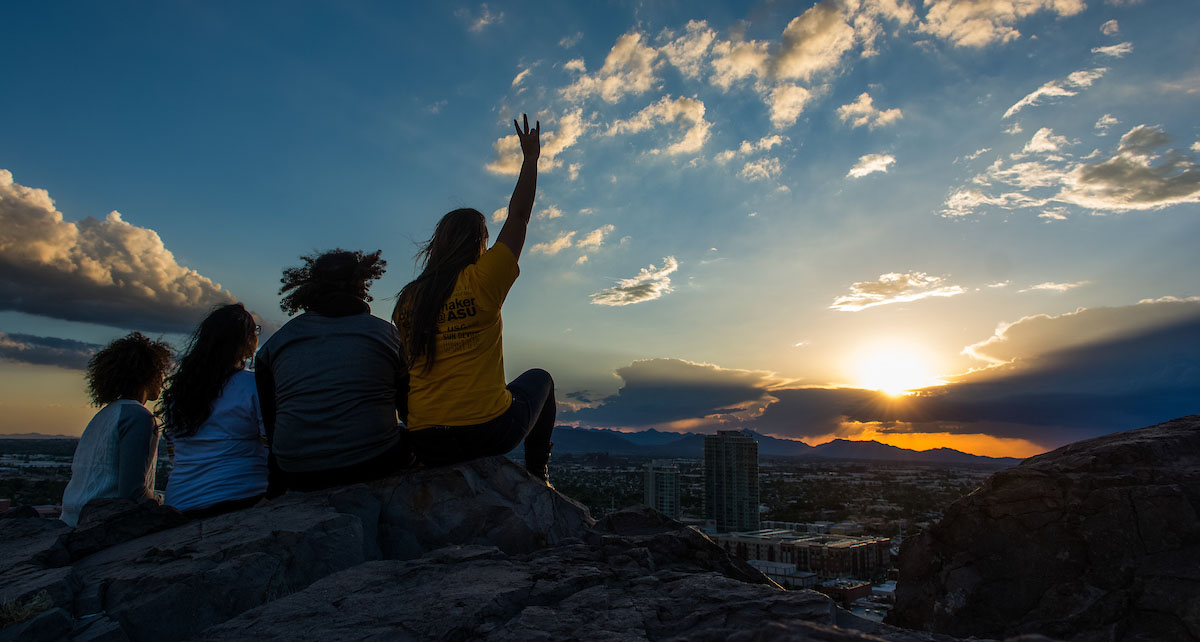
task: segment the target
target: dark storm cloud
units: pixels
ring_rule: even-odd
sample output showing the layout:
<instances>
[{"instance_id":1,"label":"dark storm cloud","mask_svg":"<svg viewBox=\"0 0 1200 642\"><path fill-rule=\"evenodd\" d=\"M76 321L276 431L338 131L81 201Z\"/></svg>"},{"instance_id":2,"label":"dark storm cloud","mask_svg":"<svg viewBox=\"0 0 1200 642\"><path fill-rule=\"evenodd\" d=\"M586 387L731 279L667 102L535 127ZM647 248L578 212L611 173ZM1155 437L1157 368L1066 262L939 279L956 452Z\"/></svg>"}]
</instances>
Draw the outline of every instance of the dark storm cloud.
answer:
<instances>
[{"instance_id":1,"label":"dark storm cloud","mask_svg":"<svg viewBox=\"0 0 1200 642\"><path fill-rule=\"evenodd\" d=\"M20 334L12 334L0 333L0 359L37 365L48 365L81 370L85 369L90 358L101 346L89 343L68 339Z\"/></svg>"}]
</instances>

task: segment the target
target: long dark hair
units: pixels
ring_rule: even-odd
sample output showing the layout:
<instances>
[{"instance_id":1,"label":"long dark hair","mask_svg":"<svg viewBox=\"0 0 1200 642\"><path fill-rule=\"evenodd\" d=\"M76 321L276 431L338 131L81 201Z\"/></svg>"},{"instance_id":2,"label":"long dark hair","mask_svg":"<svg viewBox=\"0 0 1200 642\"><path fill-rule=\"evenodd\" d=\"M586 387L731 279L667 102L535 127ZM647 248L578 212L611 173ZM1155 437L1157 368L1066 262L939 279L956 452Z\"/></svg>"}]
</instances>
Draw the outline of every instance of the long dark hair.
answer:
<instances>
[{"instance_id":1,"label":"long dark hair","mask_svg":"<svg viewBox=\"0 0 1200 642\"><path fill-rule=\"evenodd\" d=\"M350 295L365 301L371 301L372 297L367 293L371 283L385 272L386 261L381 258L381 251L366 253L359 251L349 251L339 248L323 253L302 256L303 266L287 268L283 271L281 294L289 293L281 301L281 308L290 316L301 310L309 311L321 305L329 296Z\"/></svg>"},{"instance_id":2,"label":"long dark hair","mask_svg":"<svg viewBox=\"0 0 1200 642\"><path fill-rule=\"evenodd\" d=\"M423 372L428 373L432 368L436 353L436 341L438 312L453 292L459 273L467 266L475 263L484 252L488 238L486 221L482 213L469 207L448 212L437 224L433 236L418 252L417 261L422 267L421 274L400 291L393 314L393 321L397 326L410 364L415 364L417 357L425 357Z\"/></svg>"},{"instance_id":3,"label":"long dark hair","mask_svg":"<svg viewBox=\"0 0 1200 642\"><path fill-rule=\"evenodd\" d=\"M254 319L241 303L236 303L218 307L204 319L192 337L176 371L169 377L159 411L169 435L176 437L188 437L194 434L211 414L213 405L229 379L253 353L257 343L257 327Z\"/></svg>"},{"instance_id":4,"label":"long dark hair","mask_svg":"<svg viewBox=\"0 0 1200 642\"><path fill-rule=\"evenodd\" d=\"M94 405L102 406L124 398L135 399L154 384L161 385L161 378L171 363L172 351L168 344L150 339L138 332L133 332L124 337L117 339L91 357L87 366L86 377L89 394Z\"/></svg>"}]
</instances>

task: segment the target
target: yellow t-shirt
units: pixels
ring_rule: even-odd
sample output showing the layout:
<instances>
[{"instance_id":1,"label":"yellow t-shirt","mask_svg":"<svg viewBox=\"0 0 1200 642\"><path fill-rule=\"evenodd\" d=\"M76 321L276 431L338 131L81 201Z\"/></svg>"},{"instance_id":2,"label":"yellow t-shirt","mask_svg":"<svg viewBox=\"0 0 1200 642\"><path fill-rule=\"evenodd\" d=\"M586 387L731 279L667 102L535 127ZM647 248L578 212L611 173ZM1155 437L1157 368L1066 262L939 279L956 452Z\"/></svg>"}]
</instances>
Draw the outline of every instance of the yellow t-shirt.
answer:
<instances>
[{"instance_id":1,"label":"yellow t-shirt","mask_svg":"<svg viewBox=\"0 0 1200 642\"><path fill-rule=\"evenodd\" d=\"M432 370L424 374L425 357L420 357L411 365L407 428L414 430L442 425L461 426L483 423L499 416L507 410L513 398L506 387L503 357L501 307L519 272L517 260L510 248L498 241L475 264L465 267L458 277L454 290L438 314L435 358Z\"/></svg>"}]
</instances>

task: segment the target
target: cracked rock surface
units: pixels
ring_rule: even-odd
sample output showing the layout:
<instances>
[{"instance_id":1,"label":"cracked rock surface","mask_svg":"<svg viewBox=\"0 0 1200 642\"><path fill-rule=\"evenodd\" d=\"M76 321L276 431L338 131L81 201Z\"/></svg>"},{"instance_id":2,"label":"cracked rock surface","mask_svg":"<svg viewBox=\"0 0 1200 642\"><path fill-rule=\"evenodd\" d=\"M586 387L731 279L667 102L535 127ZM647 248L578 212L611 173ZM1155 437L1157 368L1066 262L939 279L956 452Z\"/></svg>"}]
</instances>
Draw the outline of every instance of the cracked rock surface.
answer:
<instances>
[{"instance_id":1,"label":"cracked rock surface","mask_svg":"<svg viewBox=\"0 0 1200 642\"><path fill-rule=\"evenodd\" d=\"M902 544L897 602L888 622L901 626L956 635L1003 637L1035 632L1067 640L1200 640L1200 414L1153 426L1078 442L1033 458L990 477L980 489L950 506L939 523Z\"/></svg>"}]
</instances>

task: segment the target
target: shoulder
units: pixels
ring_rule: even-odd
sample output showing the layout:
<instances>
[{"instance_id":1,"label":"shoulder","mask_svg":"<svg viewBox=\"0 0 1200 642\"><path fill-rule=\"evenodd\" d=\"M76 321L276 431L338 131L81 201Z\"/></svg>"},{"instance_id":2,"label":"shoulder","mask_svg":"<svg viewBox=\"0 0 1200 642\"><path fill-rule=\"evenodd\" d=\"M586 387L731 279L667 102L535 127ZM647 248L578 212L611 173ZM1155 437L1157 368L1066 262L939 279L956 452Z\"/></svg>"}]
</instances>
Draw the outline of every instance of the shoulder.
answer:
<instances>
[{"instance_id":1,"label":"shoulder","mask_svg":"<svg viewBox=\"0 0 1200 642\"><path fill-rule=\"evenodd\" d=\"M134 401L127 401L123 400L119 402L117 421L117 427L119 434L123 435L135 431L149 431L157 428L153 413L143 405Z\"/></svg>"}]
</instances>

